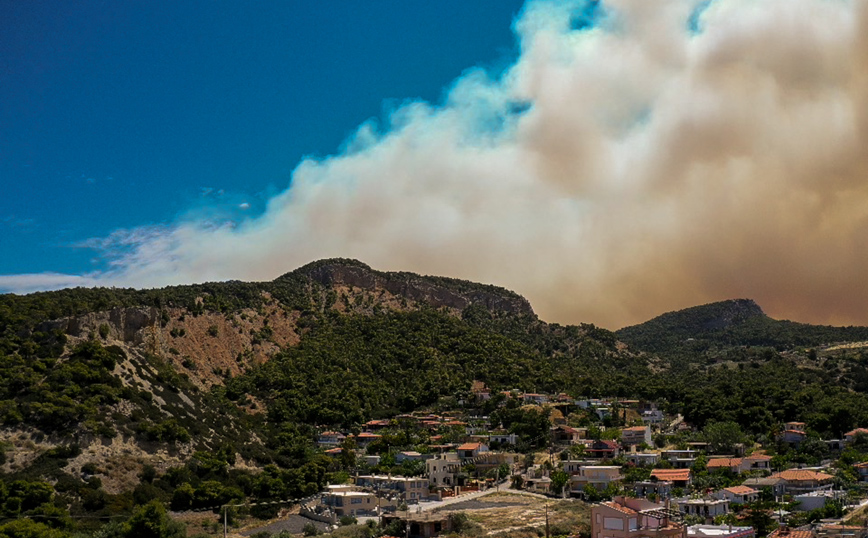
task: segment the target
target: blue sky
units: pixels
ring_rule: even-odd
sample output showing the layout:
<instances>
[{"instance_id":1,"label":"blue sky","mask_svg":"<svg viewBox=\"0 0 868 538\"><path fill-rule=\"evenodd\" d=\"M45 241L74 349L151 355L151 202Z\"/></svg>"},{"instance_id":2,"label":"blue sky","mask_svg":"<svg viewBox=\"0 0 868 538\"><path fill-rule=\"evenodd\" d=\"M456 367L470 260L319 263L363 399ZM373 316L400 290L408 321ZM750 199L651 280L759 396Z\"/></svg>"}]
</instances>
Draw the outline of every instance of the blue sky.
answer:
<instances>
[{"instance_id":1,"label":"blue sky","mask_svg":"<svg viewBox=\"0 0 868 538\"><path fill-rule=\"evenodd\" d=\"M261 214L268 199L288 187L291 172L305 155L323 156L337 152L342 142L365 120L382 115L405 100L439 101L448 85L466 69L479 65L497 73L517 56L511 25L522 4L520 0L358 1L299 2L295 1L232 2L178 1L0 1L0 274L52 272L79 274L101 269L104 261L81 243L90 238L108 236L113 231L189 219L226 218L240 220Z\"/></svg>"}]
</instances>

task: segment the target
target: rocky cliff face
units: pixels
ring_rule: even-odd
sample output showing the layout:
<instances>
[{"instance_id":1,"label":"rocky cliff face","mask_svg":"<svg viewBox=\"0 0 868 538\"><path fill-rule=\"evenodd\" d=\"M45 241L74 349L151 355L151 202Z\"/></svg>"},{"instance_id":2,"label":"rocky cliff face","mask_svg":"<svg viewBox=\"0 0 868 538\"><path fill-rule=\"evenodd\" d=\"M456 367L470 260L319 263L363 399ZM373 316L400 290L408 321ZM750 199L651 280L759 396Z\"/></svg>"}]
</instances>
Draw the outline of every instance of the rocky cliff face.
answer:
<instances>
[{"instance_id":1,"label":"rocky cliff face","mask_svg":"<svg viewBox=\"0 0 868 538\"><path fill-rule=\"evenodd\" d=\"M313 280L327 287L349 286L370 292L384 290L393 295L437 308L444 307L461 311L472 305L478 305L496 312L533 315L533 310L530 304L525 298L507 290L490 286L484 286L453 279L426 277L409 273L384 273L374 271L362 264L351 265L336 263L324 263L302 271Z\"/></svg>"}]
</instances>

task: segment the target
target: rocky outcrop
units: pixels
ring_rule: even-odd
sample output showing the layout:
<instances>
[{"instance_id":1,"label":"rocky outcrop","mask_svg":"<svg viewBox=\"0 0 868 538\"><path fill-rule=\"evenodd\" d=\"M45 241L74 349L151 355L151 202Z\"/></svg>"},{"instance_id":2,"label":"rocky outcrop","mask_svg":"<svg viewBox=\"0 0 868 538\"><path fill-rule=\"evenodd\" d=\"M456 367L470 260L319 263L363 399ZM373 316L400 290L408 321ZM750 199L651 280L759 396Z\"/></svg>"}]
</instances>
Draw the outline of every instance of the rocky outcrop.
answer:
<instances>
[{"instance_id":1,"label":"rocky outcrop","mask_svg":"<svg viewBox=\"0 0 868 538\"><path fill-rule=\"evenodd\" d=\"M399 296L418 303L424 303L436 308L445 307L461 311L472 305L478 305L495 312L533 315L533 309L526 299L510 291L492 286L485 286L453 279L426 277L410 273L383 273L372 270L362 264L336 263L324 263L300 270L313 280L327 287L349 286L369 291L384 290L395 296Z\"/></svg>"},{"instance_id":2,"label":"rocky outcrop","mask_svg":"<svg viewBox=\"0 0 868 538\"><path fill-rule=\"evenodd\" d=\"M66 318L44 322L36 328L41 331L59 330L72 337L81 338L94 334L99 334L100 328L104 325L108 327L110 338L132 345L142 345L148 340L148 331L159 324L160 311L156 308L134 307L116 308L106 311L88 313L82 316Z\"/></svg>"}]
</instances>

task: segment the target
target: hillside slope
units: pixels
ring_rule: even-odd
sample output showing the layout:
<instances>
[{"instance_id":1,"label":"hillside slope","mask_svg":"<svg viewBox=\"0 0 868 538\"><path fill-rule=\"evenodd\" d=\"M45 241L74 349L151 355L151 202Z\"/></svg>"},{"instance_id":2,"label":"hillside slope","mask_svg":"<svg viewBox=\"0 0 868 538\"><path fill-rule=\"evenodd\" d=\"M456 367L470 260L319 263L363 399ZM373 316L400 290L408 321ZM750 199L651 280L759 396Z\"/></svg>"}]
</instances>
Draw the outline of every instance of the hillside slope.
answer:
<instances>
[{"instance_id":1,"label":"hillside slope","mask_svg":"<svg viewBox=\"0 0 868 538\"><path fill-rule=\"evenodd\" d=\"M783 350L799 347L809 347L841 342L854 342L868 340L868 327L838 327L813 325L773 319L767 316L754 301L747 299L736 299L698 306L664 314L641 324L620 329L615 333L618 338L639 350L663 354L694 353L737 346L765 346Z\"/></svg>"}]
</instances>

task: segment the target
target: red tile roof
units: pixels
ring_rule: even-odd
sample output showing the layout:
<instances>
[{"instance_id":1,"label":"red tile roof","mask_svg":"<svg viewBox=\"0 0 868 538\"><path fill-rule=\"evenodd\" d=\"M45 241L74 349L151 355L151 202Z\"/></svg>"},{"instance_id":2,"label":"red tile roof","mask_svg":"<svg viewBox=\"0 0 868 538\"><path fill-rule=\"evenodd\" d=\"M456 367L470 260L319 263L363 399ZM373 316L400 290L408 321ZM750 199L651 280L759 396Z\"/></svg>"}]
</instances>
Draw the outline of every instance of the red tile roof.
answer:
<instances>
[{"instance_id":1,"label":"red tile roof","mask_svg":"<svg viewBox=\"0 0 868 538\"><path fill-rule=\"evenodd\" d=\"M740 466L743 460L740 458L713 458L707 461L707 468L711 469L728 468Z\"/></svg>"},{"instance_id":2,"label":"red tile roof","mask_svg":"<svg viewBox=\"0 0 868 538\"><path fill-rule=\"evenodd\" d=\"M759 493L758 491L752 488L745 486L732 486L734 487L724 488L724 490L737 495L747 495Z\"/></svg>"},{"instance_id":3,"label":"red tile roof","mask_svg":"<svg viewBox=\"0 0 868 538\"><path fill-rule=\"evenodd\" d=\"M768 538L812 538L815 536L813 530L800 530L783 527L775 530L768 535Z\"/></svg>"},{"instance_id":4,"label":"red tile roof","mask_svg":"<svg viewBox=\"0 0 868 538\"><path fill-rule=\"evenodd\" d=\"M600 504L602 505L615 510L622 513L629 515L635 515L639 513L628 507L615 502L605 502Z\"/></svg>"},{"instance_id":5,"label":"red tile roof","mask_svg":"<svg viewBox=\"0 0 868 538\"><path fill-rule=\"evenodd\" d=\"M651 472L651 477L661 481L687 481L690 477L690 469L656 469Z\"/></svg>"},{"instance_id":6,"label":"red tile roof","mask_svg":"<svg viewBox=\"0 0 868 538\"><path fill-rule=\"evenodd\" d=\"M760 461L769 461L773 458L772 457L765 454L753 454L751 455L746 457L745 460Z\"/></svg>"},{"instance_id":7,"label":"red tile roof","mask_svg":"<svg viewBox=\"0 0 868 538\"><path fill-rule=\"evenodd\" d=\"M830 480L834 477L827 474L809 470L795 469L788 470L773 474L770 478L780 478L787 481L823 481Z\"/></svg>"},{"instance_id":8,"label":"red tile roof","mask_svg":"<svg viewBox=\"0 0 868 538\"><path fill-rule=\"evenodd\" d=\"M622 429L622 431L628 431L643 432L647 429L646 428L645 426L637 426L633 427L630 427Z\"/></svg>"},{"instance_id":9,"label":"red tile roof","mask_svg":"<svg viewBox=\"0 0 868 538\"><path fill-rule=\"evenodd\" d=\"M857 428L851 431L850 431L845 434L846 437L854 436L861 433L862 434L868 434L868 429L864 428Z\"/></svg>"},{"instance_id":10,"label":"red tile roof","mask_svg":"<svg viewBox=\"0 0 868 538\"><path fill-rule=\"evenodd\" d=\"M460 445L457 449L457 450L468 451L476 450L480 448L481 447L481 443L467 443Z\"/></svg>"}]
</instances>

